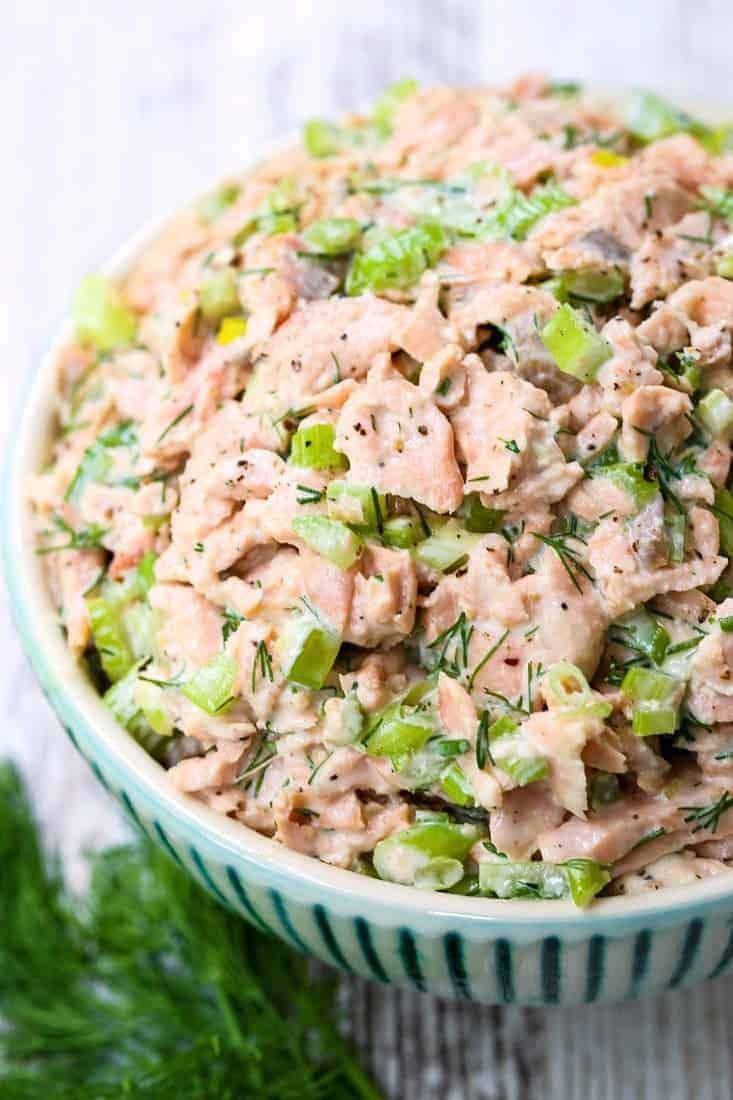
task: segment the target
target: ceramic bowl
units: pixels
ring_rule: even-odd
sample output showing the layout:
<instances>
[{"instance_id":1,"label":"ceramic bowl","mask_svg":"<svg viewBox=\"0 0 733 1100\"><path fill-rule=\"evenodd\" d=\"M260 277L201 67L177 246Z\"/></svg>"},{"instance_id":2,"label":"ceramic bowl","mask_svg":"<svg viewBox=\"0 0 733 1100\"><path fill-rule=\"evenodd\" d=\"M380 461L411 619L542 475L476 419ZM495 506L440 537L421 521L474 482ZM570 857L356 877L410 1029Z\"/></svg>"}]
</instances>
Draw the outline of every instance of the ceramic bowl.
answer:
<instances>
[{"instance_id":1,"label":"ceramic bowl","mask_svg":"<svg viewBox=\"0 0 733 1100\"><path fill-rule=\"evenodd\" d=\"M217 814L172 787L164 772L113 719L67 648L44 581L41 560L35 555L32 519L27 502L26 480L46 462L55 430L53 350L68 334L68 327L61 332L34 377L16 428L4 478L3 527L6 576L17 627L37 678L67 734L105 788L118 799L133 823L222 903L259 928L336 967L384 983L394 982L439 995L487 1003L560 1004L603 1001L647 995L722 975L733 965L733 874L644 896L601 899L583 912L564 902L499 901L420 891L333 868L283 846ZM120 277L163 227L160 221L136 236L104 268L109 275Z\"/></svg>"}]
</instances>

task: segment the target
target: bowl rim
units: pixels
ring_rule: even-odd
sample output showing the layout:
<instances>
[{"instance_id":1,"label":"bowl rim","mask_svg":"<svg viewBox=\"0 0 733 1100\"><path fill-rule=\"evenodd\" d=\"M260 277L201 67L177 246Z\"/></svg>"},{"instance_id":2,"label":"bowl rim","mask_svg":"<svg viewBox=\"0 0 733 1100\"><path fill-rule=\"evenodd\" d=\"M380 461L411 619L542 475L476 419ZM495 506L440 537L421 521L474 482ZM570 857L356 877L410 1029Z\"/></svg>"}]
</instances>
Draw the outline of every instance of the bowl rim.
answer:
<instances>
[{"instance_id":1,"label":"bowl rim","mask_svg":"<svg viewBox=\"0 0 733 1100\"><path fill-rule=\"evenodd\" d=\"M372 919L379 908L406 920L412 916L445 924L536 931L538 935L581 927L585 935L632 922L636 925L648 920L675 924L707 910L733 904L733 871L688 885L637 895L600 898L584 911L569 902L489 899L426 891L365 876L327 864L290 848L210 809L191 796L177 791L166 778L166 773L112 717L66 645L44 576L41 560L34 552L33 518L26 491L27 479L41 468L55 433L55 358L58 350L73 332L70 320L63 321L20 397L15 433L8 446L2 480L3 551L5 575L16 627L38 679L53 683L74 719L82 725L149 798L163 804L170 815L181 819L191 832L229 852L272 869L294 884L341 902L341 908L366 906ZM100 269L112 279L121 279L180 211L190 206L229 175L219 177L175 210L150 220L120 247ZM620 90L596 85L604 94L618 100ZM280 141L261 152L257 160L283 146ZM721 112L706 104L708 116ZM681 104L691 110L701 102Z\"/></svg>"}]
</instances>

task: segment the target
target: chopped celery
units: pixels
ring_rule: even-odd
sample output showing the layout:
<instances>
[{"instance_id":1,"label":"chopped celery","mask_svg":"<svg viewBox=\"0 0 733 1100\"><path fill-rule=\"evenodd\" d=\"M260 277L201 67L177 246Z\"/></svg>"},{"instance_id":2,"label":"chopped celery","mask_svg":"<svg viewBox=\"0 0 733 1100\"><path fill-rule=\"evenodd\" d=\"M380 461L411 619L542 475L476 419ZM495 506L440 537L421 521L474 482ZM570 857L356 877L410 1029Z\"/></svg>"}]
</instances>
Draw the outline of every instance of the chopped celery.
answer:
<instances>
[{"instance_id":1,"label":"chopped celery","mask_svg":"<svg viewBox=\"0 0 733 1100\"><path fill-rule=\"evenodd\" d=\"M124 677L113 684L104 694L103 701L117 722L125 728L144 749L156 759L160 759L166 746L167 738L159 736L149 725L136 700L136 693L138 681L137 669L133 668Z\"/></svg>"},{"instance_id":2,"label":"chopped celery","mask_svg":"<svg viewBox=\"0 0 733 1100\"><path fill-rule=\"evenodd\" d=\"M722 553L728 557L733 557L733 493L723 487L716 490L713 511L718 520L720 535L720 548Z\"/></svg>"},{"instance_id":3,"label":"chopped celery","mask_svg":"<svg viewBox=\"0 0 733 1100\"><path fill-rule=\"evenodd\" d=\"M576 905L583 907L610 881L610 874L599 864L592 860L576 859L558 864L536 861L513 861L499 859L479 863L479 875L480 893L505 899L516 898L535 898L547 900L571 898Z\"/></svg>"},{"instance_id":4,"label":"chopped celery","mask_svg":"<svg viewBox=\"0 0 733 1100\"><path fill-rule=\"evenodd\" d=\"M682 131L690 133L705 142L715 138L713 132L706 126L654 94L643 90L636 90L632 96L627 115L627 125L632 134L641 141L645 143L656 141Z\"/></svg>"},{"instance_id":5,"label":"chopped celery","mask_svg":"<svg viewBox=\"0 0 733 1100\"><path fill-rule=\"evenodd\" d=\"M715 271L718 276L728 279L733 279L733 253L726 253L716 259L715 266Z\"/></svg>"},{"instance_id":6,"label":"chopped celery","mask_svg":"<svg viewBox=\"0 0 733 1100\"><path fill-rule=\"evenodd\" d=\"M695 411L696 417L710 436L714 439L721 439L729 442L733 434L733 402L721 389L713 389L705 394L698 403Z\"/></svg>"},{"instance_id":7,"label":"chopped celery","mask_svg":"<svg viewBox=\"0 0 733 1100\"><path fill-rule=\"evenodd\" d=\"M324 516L318 516L299 516L294 519L292 525L294 531L303 541L320 555L341 569L349 569L359 557L363 548L363 538L344 524Z\"/></svg>"},{"instance_id":8,"label":"chopped celery","mask_svg":"<svg viewBox=\"0 0 733 1100\"><path fill-rule=\"evenodd\" d=\"M92 274L82 280L74 296L71 312L78 336L83 342L93 345L99 352L108 352L119 346L130 344L135 338L137 323L135 314L124 302L120 291L103 274Z\"/></svg>"},{"instance_id":9,"label":"chopped celery","mask_svg":"<svg viewBox=\"0 0 733 1100\"><path fill-rule=\"evenodd\" d=\"M560 306L540 332L541 340L554 359L560 370L573 376L586 383L594 381L598 369L612 354L612 349L608 343L597 331L594 326L568 304Z\"/></svg>"},{"instance_id":10,"label":"chopped celery","mask_svg":"<svg viewBox=\"0 0 733 1100\"><path fill-rule=\"evenodd\" d=\"M628 494L638 512L657 497L659 488L657 483L648 481L644 478L644 469L641 464L629 463L613 463L606 465L596 462L588 472L591 477L606 477Z\"/></svg>"},{"instance_id":11,"label":"chopped celery","mask_svg":"<svg viewBox=\"0 0 733 1100\"><path fill-rule=\"evenodd\" d=\"M279 639L278 646L285 675L289 681L314 690L320 690L323 686L338 654L341 642L340 636L326 623L314 614L308 612L300 616L295 617L287 623Z\"/></svg>"},{"instance_id":12,"label":"chopped celery","mask_svg":"<svg viewBox=\"0 0 733 1100\"><path fill-rule=\"evenodd\" d=\"M441 777L441 783L442 789L449 801L459 806L466 807L473 806L475 801L473 789L462 768L455 761L450 764Z\"/></svg>"},{"instance_id":13,"label":"chopped celery","mask_svg":"<svg viewBox=\"0 0 733 1100\"><path fill-rule=\"evenodd\" d=\"M497 767L506 773L517 787L523 787L546 777L548 773L546 761L541 757L534 755L527 751L528 747L523 741L518 725L508 715L496 720L489 728L488 737L492 758Z\"/></svg>"},{"instance_id":14,"label":"chopped celery","mask_svg":"<svg viewBox=\"0 0 733 1100\"><path fill-rule=\"evenodd\" d=\"M425 538L424 529L418 517L402 515L390 518L384 521L381 536L384 543L388 546L403 549L410 549Z\"/></svg>"},{"instance_id":15,"label":"chopped celery","mask_svg":"<svg viewBox=\"0 0 733 1100\"><path fill-rule=\"evenodd\" d=\"M598 270L570 270L561 272L546 283L544 288L550 290L563 303L572 298L582 302L605 303L615 300L624 293L624 279L622 274L617 268L604 271Z\"/></svg>"},{"instance_id":16,"label":"chopped celery","mask_svg":"<svg viewBox=\"0 0 733 1100\"><path fill-rule=\"evenodd\" d=\"M217 335L217 343L221 345L227 345L244 336L247 330L247 322L245 318L234 316L227 316L222 319L220 325Z\"/></svg>"},{"instance_id":17,"label":"chopped celery","mask_svg":"<svg viewBox=\"0 0 733 1100\"><path fill-rule=\"evenodd\" d=\"M238 667L234 658L223 651L213 657L195 673L193 677L181 688L182 693L193 703L212 716L218 713L232 700L238 673Z\"/></svg>"},{"instance_id":18,"label":"chopped celery","mask_svg":"<svg viewBox=\"0 0 733 1100\"><path fill-rule=\"evenodd\" d=\"M430 715L398 702L389 705L381 714L377 724L370 732L366 742L367 753L374 756L388 756L397 758L421 749L431 737L435 735L437 727Z\"/></svg>"},{"instance_id":19,"label":"chopped celery","mask_svg":"<svg viewBox=\"0 0 733 1100\"><path fill-rule=\"evenodd\" d=\"M383 518L386 512L386 498L371 487L342 480L334 480L328 485L326 495L329 516L348 524L361 533L375 533L383 527Z\"/></svg>"},{"instance_id":20,"label":"chopped celery","mask_svg":"<svg viewBox=\"0 0 733 1100\"><path fill-rule=\"evenodd\" d=\"M448 238L439 224L425 221L406 229L387 232L364 252L354 257L346 281L346 291L349 296L359 295L367 290L378 291L393 289L404 289L416 283L425 270L436 262L448 244Z\"/></svg>"},{"instance_id":21,"label":"chopped celery","mask_svg":"<svg viewBox=\"0 0 733 1100\"><path fill-rule=\"evenodd\" d=\"M360 742L364 728L364 715L355 690L351 690L345 695L344 699L339 701L341 705L339 713L341 725L337 731L333 731L329 728L324 736L324 740L327 744L336 746L351 745Z\"/></svg>"},{"instance_id":22,"label":"chopped celery","mask_svg":"<svg viewBox=\"0 0 733 1100\"><path fill-rule=\"evenodd\" d=\"M677 680L663 673L633 666L627 672L621 685L621 693L632 701L632 731L639 736L673 733L679 724L679 710L677 703L679 699L681 686Z\"/></svg>"},{"instance_id":23,"label":"chopped celery","mask_svg":"<svg viewBox=\"0 0 733 1100\"><path fill-rule=\"evenodd\" d=\"M502 525L505 513L500 510L487 508L482 504L479 493L469 493L465 499L459 513L464 520L466 531L473 533L492 533L500 530Z\"/></svg>"},{"instance_id":24,"label":"chopped celery","mask_svg":"<svg viewBox=\"0 0 733 1100\"><path fill-rule=\"evenodd\" d=\"M444 572L454 569L476 544L478 536L467 532L465 528L455 520L450 520L419 544L414 551L415 558L423 565L429 568Z\"/></svg>"},{"instance_id":25,"label":"chopped celery","mask_svg":"<svg viewBox=\"0 0 733 1100\"><path fill-rule=\"evenodd\" d=\"M418 90L418 83L413 78L404 78L387 88L374 105L372 116L372 122L378 134L382 137L387 137L391 134L395 114L404 101L414 96Z\"/></svg>"},{"instance_id":26,"label":"chopped celery","mask_svg":"<svg viewBox=\"0 0 733 1100\"><path fill-rule=\"evenodd\" d=\"M201 311L206 320L215 323L220 321L228 315L235 314L241 309L235 274L231 269L228 268L211 273L203 280L199 289L199 302Z\"/></svg>"},{"instance_id":27,"label":"chopped celery","mask_svg":"<svg viewBox=\"0 0 733 1100\"><path fill-rule=\"evenodd\" d=\"M472 847L480 838L482 834L476 826L435 820L423 820L386 838L378 843L374 851L374 865L380 878L389 881L413 885L418 871L437 859L449 859L464 864Z\"/></svg>"},{"instance_id":28,"label":"chopped celery","mask_svg":"<svg viewBox=\"0 0 733 1100\"><path fill-rule=\"evenodd\" d=\"M171 737L174 731L173 722L164 702L165 698L164 689L157 685L138 677L134 693L135 700L149 726L161 737Z\"/></svg>"},{"instance_id":29,"label":"chopped celery","mask_svg":"<svg viewBox=\"0 0 733 1100\"><path fill-rule=\"evenodd\" d=\"M123 678L135 664L135 658L125 625L123 613L125 607L119 600L101 597L87 598L87 605L93 641L98 651L102 666L106 674L113 683Z\"/></svg>"},{"instance_id":30,"label":"chopped celery","mask_svg":"<svg viewBox=\"0 0 733 1100\"><path fill-rule=\"evenodd\" d=\"M550 213L576 204L577 200L553 182L536 187L529 196L518 190L511 189L495 210L486 217L482 235L491 238L512 238L516 240L523 240L538 221Z\"/></svg>"},{"instance_id":31,"label":"chopped celery","mask_svg":"<svg viewBox=\"0 0 733 1100\"><path fill-rule=\"evenodd\" d=\"M449 857L436 857L424 865L416 868L413 883L418 889L445 890L455 886L464 878L464 866L460 861Z\"/></svg>"},{"instance_id":32,"label":"chopped celery","mask_svg":"<svg viewBox=\"0 0 733 1100\"><path fill-rule=\"evenodd\" d=\"M141 593L146 593L155 582L155 565L157 558L153 551L149 551L139 560L136 570L137 583L138 583Z\"/></svg>"},{"instance_id":33,"label":"chopped celery","mask_svg":"<svg viewBox=\"0 0 733 1100\"><path fill-rule=\"evenodd\" d=\"M197 206L197 213L201 221L208 224L221 216L236 200L241 192L239 186L231 184L224 184L203 198Z\"/></svg>"},{"instance_id":34,"label":"chopped celery","mask_svg":"<svg viewBox=\"0 0 733 1100\"><path fill-rule=\"evenodd\" d=\"M560 711L564 716L576 718L595 717L606 718L613 709L612 704L601 699L594 695L583 672L575 665L566 661L560 661L551 666L545 677L543 690L550 709Z\"/></svg>"},{"instance_id":35,"label":"chopped celery","mask_svg":"<svg viewBox=\"0 0 733 1100\"><path fill-rule=\"evenodd\" d=\"M332 424L320 423L300 428L293 436L291 443L290 461L295 466L320 469L344 469L348 465L345 456L334 449L335 430Z\"/></svg>"},{"instance_id":36,"label":"chopped celery","mask_svg":"<svg viewBox=\"0 0 733 1100\"><path fill-rule=\"evenodd\" d=\"M669 561L674 564L682 563L685 558L685 552L687 521L687 514L678 512L669 502L665 502L664 523L668 546Z\"/></svg>"},{"instance_id":37,"label":"chopped celery","mask_svg":"<svg viewBox=\"0 0 733 1100\"><path fill-rule=\"evenodd\" d=\"M303 129L303 144L310 155L317 158L322 158L334 155L340 151L342 143L340 128L329 121L317 118L312 118L305 123Z\"/></svg>"},{"instance_id":38,"label":"chopped celery","mask_svg":"<svg viewBox=\"0 0 733 1100\"><path fill-rule=\"evenodd\" d=\"M361 232L360 223L354 219L333 217L316 221L310 224L302 234L302 238L315 252L330 256L337 255L347 252L354 248L359 239Z\"/></svg>"}]
</instances>

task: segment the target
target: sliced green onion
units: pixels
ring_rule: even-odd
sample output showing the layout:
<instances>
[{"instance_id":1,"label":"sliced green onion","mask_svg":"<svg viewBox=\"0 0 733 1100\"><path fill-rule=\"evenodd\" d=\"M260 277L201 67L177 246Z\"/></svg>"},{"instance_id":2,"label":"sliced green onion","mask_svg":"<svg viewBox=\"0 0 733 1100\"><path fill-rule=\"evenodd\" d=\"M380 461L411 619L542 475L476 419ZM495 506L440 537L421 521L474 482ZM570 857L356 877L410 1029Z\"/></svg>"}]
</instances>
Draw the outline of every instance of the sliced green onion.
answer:
<instances>
[{"instance_id":1,"label":"sliced green onion","mask_svg":"<svg viewBox=\"0 0 733 1100\"><path fill-rule=\"evenodd\" d=\"M342 144L342 135L339 127L326 120L314 118L305 123L303 129L303 143L306 150L313 157L322 158L334 155L340 151Z\"/></svg>"},{"instance_id":2,"label":"sliced green onion","mask_svg":"<svg viewBox=\"0 0 733 1100\"><path fill-rule=\"evenodd\" d=\"M667 630L644 608L624 616L616 622L612 628L610 640L640 653L656 665L661 665L664 660L671 640Z\"/></svg>"},{"instance_id":3,"label":"sliced green onion","mask_svg":"<svg viewBox=\"0 0 733 1100\"><path fill-rule=\"evenodd\" d=\"M134 312L126 306L119 290L103 274L93 274L84 278L79 285L73 299L71 313L79 339L94 346L100 352L110 352L117 347L130 344L135 338L137 322Z\"/></svg>"},{"instance_id":4,"label":"sliced green onion","mask_svg":"<svg viewBox=\"0 0 733 1100\"><path fill-rule=\"evenodd\" d=\"M344 469L348 465L345 456L334 449L335 431L333 425L326 423L320 423L301 428L294 434L291 444L290 461L293 465L306 468L327 469Z\"/></svg>"},{"instance_id":5,"label":"sliced green onion","mask_svg":"<svg viewBox=\"0 0 733 1100\"><path fill-rule=\"evenodd\" d=\"M348 524L361 533L376 533L383 527L383 518L386 512L386 498L371 487L342 480L333 480L327 487L326 496L329 516Z\"/></svg>"},{"instance_id":6,"label":"sliced green onion","mask_svg":"<svg viewBox=\"0 0 733 1100\"><path fill-rule=\"evenodd\" d=\"M217 335L217 343L221 345L227 345L240 338L246 335L247 327L247 322L245 318L241 317L224 317L221 322Z\"/></svg>"},{"instance_id":7,"label":"sliced green onion","mask_svg":"<svg viewBox=\"0 0 733 1100\"><path fill-rule=\"evenodd\" d=\"M450 801L456 805L464 807L471 807L475 801L473 789L462 768L455 761L446 769L441 778L441 785L443 792Z\"/></svg>"},{"instance_id":8,"label":"sliced green onion","mask_svg":"<svg viewBox=\"0 0 733 1100\"><path fill-rule=\"evenodd\" d=\"M378 134L385 139L391 134L395 114L403 102L416 94L418 90L418 83L413 78L404 78L387 88L375 104L372 113L372 122Z\"/></svg>"},{"instance_id":9,"label":"sliced green onion","mask_svg":"<svg viewBox=\"0 0 733 1100\"><path fill-rule=\"evenodd\" d=\"M560 370L573 376L586 384L594 381L598 369L613 354L611 346L583 316L565 303L560 306L540 332L541 340L554 359Z\"/></svg>"},{"instance_id":10,"label":"sliced green onion","mask_svg":"<svg viewBox=\"0 0 733 1100\"><path fill-rule=\"evenodd\" d=\"M221 216L236 200L240 193L240 188L236 185L225 184L203 198L197 206L197 213L201 221L208 224Z\"/></svg>"},{"instance_id":11,"label":"sliced green onion","mask_svg":"<svg viewBox=\"0 0 733 1100\"><path fill-rule=\"evenodd\" d=\"M568 717L607 717L613 709L612 704L594 697L587 680L582 671L572 663L565 661L554 663L548 671L545 678L545 693L548 705L552 710L556 710Z\"/></svg>"},{"instance_id":12,"label":"sliced green onion","mask_svg":"<svg viewBox=\"0 0 733 1100\"><path fill-rule=\"evenodd\" d=\"M333 217L316 221L310 224L302 233L303 240L316 252L326 255L337 255L350 251L357 243L361 234L361 227L359 222L354 219Z\"/></svg>"},{"instance_id":13,"label":"sliced green onion","mask_svg":"<svg viewBox=\"0 0 733 1100\"><path fill-rule=\"evenodd\" d=\"M664 512L664 526L668 544L669 562L675 564L682 563L685 559L685 552L687 521L687 514L678 512L670 503L666 501Z\"/></svg>"},{"instance_id":14,"label":"sliced green onion","mask_svg":"<svg viewBox=\"0 0 733 1100\"><path fill-rule=\"evenodd\" d=\"M615 268L607 271L591 270L570 270L561 272L550 280L542 284L544 289L548 290L563 303L571 299L595 303L605 303L615 300L623 294L625 287L623 274Z\"/></svg>"},{"instance_id":15,"label":"sliced green onion","mask_svg":"<svg viewBox=\"0 0 733 1100\"><path fill-rule=\"evenodd\" d=\"M427 268L434 264L448 245L448 238L439 224L425 221L407 229L387 232L364 252L354 257L347 276L346 291L348 295L355 296L367 290L378 291L407 288L417 282Z\"/></svg>"},{"instance_id":16,"label":"sliced green onion","mask_svg":"<svg viewBox=\"0 0 733 1100\"><path fill-rule=\"evenodd\" d=\"M299 516L294 519L292 525L294 531L303 541L320 555L342 569L349 569L359 557L364 545L362 537L344 524L324 516Z\"/></svg>"},{"instance_id":17,"label":"sliced green onion","mask_svg":"<svg viewBox=\"0 0 733 1100\"><path fill-rule=\"evenodd\" d=\"M718 276L728 279L733 279L733 253L727 253L716 259L715 266L715 271Z\"/></svg>"},{"instance_id":18,"label":"sliced green onion","mask_svg":"<svg viewBox=\"0 0 733 1100\"><path fill-rule=\"evenodd\" d=\"M327 624L317 616L307 613L292 619L286 625L278 642L285 677L290 681L312 690L321 690L338 655L341 642L340 636Z\"/></svg>"},{"instance_id":19,"label":"sliced green onion","mask_svg":"<svg viewBox=\"0 0 733 1100\"><path fill-rule=\"evenodd\" d=\"M378 843L374 851L374 865L380 878L389 881L412 885L416 885L416 873L438 859L457 860L462 867L473 845L481 838L481 832L475 825L457 824L436 820L425 820L397 832Z\"/></svg>"},{"instance_id":20,"label":"sliced green onion","mask_svg":"<svg viewBox=\"0 0 733 1100\"><path fill-rule=\"evenodd\" d=\"M708 433L714 439L722 439L729 442L733 434L733 402L721 389L713 389L704 395L697 404L695 411L695 415Z\"/></svg>"},{"instance_id":21,"label":"sliced green onion","mask_svg":"<svg viewBox=\"0 0 733 1100\"><path fill-rule=\"evenodd\" d=\"M418 517L402 515L390 518L384 521L381 534L382 540L387 546L404 549L409 549L421 542L425 537L424 529Z\"/></svg>"},{"instance_id":22,"label":"sliced green onion","mask_svg":"<svg viewBox=\"0 0 733 1100\"><path fill-rule=\"evenodd\" d=\"M199 302L201 311L206 320L216 324L228 315L234 314L241 308L239 298L236 279L232 270L227 268L210 274L203 280L199 289Z\"/></svg>"},{"instance_id":23,"label":"sliced green onion","mask_svg":"<svg viewBox=\"0 0 733 1100\"><path fill-rule=\"evenodd\" d=\"M715 493L714 506L713 510L719 524L720 540L720 548L723 554L729 557L733 557L733 493L724 488L718 488Z\"/></svg>"},{"instance_id":24,"label":"sliced green onion","mask_svg":"<svg viewBox=\"0 0 733 1100\"><path fill-rule=\"evenodd\" d=\"M213 657L195 673L191 679L180 688L184 696L207 713L213 715L219 713L232 698L239 668L234 658L228 654L222 652Z\"/></svg>"},{"instance_id":25,"label":"sliced green onion","mask_svg":"<svg viewBox=\"0 0 733 1100\"><path fill-rule=\"evenodd\" d=\"M477 535L468 533L461 524L454 520L450 520L418 545L414 551L415 558L423 565L438 571L445 572L455 568L477 543Z\"/></svg>"},{"instance_id":26,"label":"sliced green onion","mask_svg":"<svg viewBox=\"0 0 733 1100\"><path fill-rule=\"evenodd\" d=\"M547 900L571 898L576 905L582 907L586 906L612 878L607 870L595 861L584 859L575 859L559 864L536 861L512 861L499 859L479 863L479 886L482 894L505 899L518 898L535 898Z\"/></svg>"}]
</instances>

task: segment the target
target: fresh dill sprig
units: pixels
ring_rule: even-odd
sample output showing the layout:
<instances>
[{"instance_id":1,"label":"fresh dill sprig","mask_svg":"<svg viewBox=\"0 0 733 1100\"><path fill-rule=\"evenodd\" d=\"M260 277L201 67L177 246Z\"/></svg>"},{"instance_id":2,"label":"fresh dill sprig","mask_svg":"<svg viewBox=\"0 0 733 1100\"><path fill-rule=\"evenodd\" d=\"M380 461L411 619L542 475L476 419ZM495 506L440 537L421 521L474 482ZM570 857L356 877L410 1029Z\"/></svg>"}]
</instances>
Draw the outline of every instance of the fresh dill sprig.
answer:
<instances>
[{"instance_id":1,"label":"fresh dill sprig","mask_svg":"<svg viewBox=\"0 0 733 1100\"><path fill-rule=\"evenodd\" d=\"M679 808L688 815L683 819L685 823L695 823L691 830L693 834L703 830L708 830L714 833L717 829L721 816L733 807L733 797L729 791L724 791L719 799L710 804L703 806L685 806Z\"/></svg>"},{"instance_id":2,"label":"fresh dill sprig","mask_svg":"<svg viewBox=\"0 0 733 1100\"><path fill-rule=\"evenodd\" d=\"M306 504L318 503L325 497L325 491L313 488L299 483L296 487L296 502L301 505Z\"/></svg>"},{"instance_id":3,"label":"fresh dill sprig","mask_svg":"<svg viewBox=\"0 0 733 1100\"><path fill-rule=\"evenodd\" d=\"M580 557L579 552L567 542L568 536L561 534L547 535L536 532L530 532L533 536L556 553L564 569L577 591L582 594L582 588L578 576L580 574L592 583L593 577ZM573 536L578 541L584 541L578 534Z\"/></svg>"},{"instance_id":4,"label":"fresh dill sprig","mask_svg":"<svg viewBox=\"0 0 733 1100\"><path fill-rule=\"evenodd\" d=\"M272 659L264 639L257 642L252 668L251 683L251 690L255 692L258 675L272 682L273 678Z\"/></svg>"},{"instance_id":5,"label":"fresh dill sprig","mask_svg":"<svg viewBox=\"0 0 733 1100\"><path fill-rule=\"evenodd\" d=\"M358 1064L338 1031L333 984L312 980L306 960L279 941L263 935L220 906L166 856L145 841L93 856L91 886L83 900L66 893L57 864L44 858L22 785L12 766L0 766L0 858L3 871L0 916L0 1095L18 1100L116 1100L123 1096L165 1100L240 1100L255 1096L260 1100L382 1100Z\"/></svg>"},{"instance_id":6,"label":"fresh dill sprig","mask_svg":"<svg viewBox=\"0 0 733 1100\"><path fill-rule=\"evenodd\" d=\"M222 640L224 644L228 641L229 637L237 630L239 626L246 619L241 614L232 609L226 608L223 613L222 634Z\"/></svg>"},{"instance_id":7,"label":"fresh dill sprig","mask_svg":"<svg viewBox=\"0 0 733 1100\"><path fill-rule=\"evenodd\" d=\"M469 623L465 612L461 612L453 624L437 636L426 648L431 649L441 647L433 669L443 671L454 678L460 677L467 669L469 644L474 628ZM449 656L449 651L452 647L452 656Z\"/></svg>"},{"instance_id":8,"label":"fresh dill sprig","mask_svg":"<svg viewBox=\"0 0 733 1100\"><path fill-rule=\"evenodd\" d=\"M100 547L102 539L108 530L98 523L91 523L82 529L76 530L58 513L54 513L51 520L54 530L43 533L50 535L58 531L68 536L68 541L44 546L36 549L35 553L41 556L65 550L82 550Z\"/></svg>"}]
</instances>

